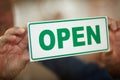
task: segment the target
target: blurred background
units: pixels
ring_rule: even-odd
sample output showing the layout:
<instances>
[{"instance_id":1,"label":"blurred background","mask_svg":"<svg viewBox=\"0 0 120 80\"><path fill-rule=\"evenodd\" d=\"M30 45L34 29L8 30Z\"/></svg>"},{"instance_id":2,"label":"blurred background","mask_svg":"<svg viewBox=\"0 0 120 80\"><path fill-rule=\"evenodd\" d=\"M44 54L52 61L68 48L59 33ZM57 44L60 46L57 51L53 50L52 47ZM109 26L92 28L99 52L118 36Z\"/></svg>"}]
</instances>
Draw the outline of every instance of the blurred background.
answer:
<instances>
[{"instance_id":1,"label":"blurred background","mask_svg":"<svg viewBox=\"0 0 120 80\"><path fill-rule=\"evenodd\" d=\"M1 36L5 31L5 30L13 26L16 26L21 27L27 24L27 22L32 21L39 21L63 19L67 19L78 18L86 17L103 16L108 16L119 20L120 18L120 0L0 0L0 28ZM51 71L41 64L38 64L37 62L35 63L28 63L28 64L24 70L14 79L17 80L53 80L57 80L58 79L56 75ZM94 54L90 55L83 55L75 57L78 58L86 62L90 62L90 59L92 62L92 56L93 58Z\"/></svg>"}]
</instances>

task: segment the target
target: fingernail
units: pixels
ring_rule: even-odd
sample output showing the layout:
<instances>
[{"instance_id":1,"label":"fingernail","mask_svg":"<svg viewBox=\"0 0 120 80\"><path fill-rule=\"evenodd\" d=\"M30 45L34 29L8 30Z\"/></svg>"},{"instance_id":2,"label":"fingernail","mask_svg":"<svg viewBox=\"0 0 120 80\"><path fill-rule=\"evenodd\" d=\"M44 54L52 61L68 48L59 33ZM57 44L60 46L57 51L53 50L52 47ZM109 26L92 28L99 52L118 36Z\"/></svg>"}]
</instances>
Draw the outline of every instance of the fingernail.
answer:
<instances>
[{"instance_id":1,"label":"fingernail","mask_svg":"<svg viewBox=\"0 0 120 80\"><path fill-rule=\"evenodd\" d=\"M23 33L25 32L25 29L20 29L20 32Z\"/></svg>"}]
</instances>

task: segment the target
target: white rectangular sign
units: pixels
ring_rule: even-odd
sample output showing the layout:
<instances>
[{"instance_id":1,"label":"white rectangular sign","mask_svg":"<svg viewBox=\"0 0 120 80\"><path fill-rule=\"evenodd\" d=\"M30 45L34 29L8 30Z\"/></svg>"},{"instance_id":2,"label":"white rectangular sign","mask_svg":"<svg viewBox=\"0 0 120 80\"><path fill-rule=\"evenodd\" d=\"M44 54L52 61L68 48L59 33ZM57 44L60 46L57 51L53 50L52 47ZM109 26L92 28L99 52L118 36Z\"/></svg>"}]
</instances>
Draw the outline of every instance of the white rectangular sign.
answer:
<instances>
[{"instance_id":1,"label":"white rectangular sign","mask_svg":"<svg viewBox=\"0 0 120 80\"><path fill-rule=\"evenodd\" d=\"M30 57L30 61L37 61L51 59L57 58L70 56L74 56L80 54L84 54L95 53L99 52L108 51L109 49L108 26L108 22L107 17L103 16L102 17L84 18L80 19L62 20L49 21L39 22L29 22L28 25L28 35L29 43Z\"/></svg>"}]
</instances>

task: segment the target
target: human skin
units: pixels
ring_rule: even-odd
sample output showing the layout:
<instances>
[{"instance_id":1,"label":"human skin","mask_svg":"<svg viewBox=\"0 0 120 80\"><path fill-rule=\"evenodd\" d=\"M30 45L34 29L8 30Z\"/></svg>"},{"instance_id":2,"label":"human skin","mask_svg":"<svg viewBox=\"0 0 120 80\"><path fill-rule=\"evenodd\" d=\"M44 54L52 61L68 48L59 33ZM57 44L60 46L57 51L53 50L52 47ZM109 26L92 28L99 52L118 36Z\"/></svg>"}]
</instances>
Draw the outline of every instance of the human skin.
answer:
<instances>
[{"instance_id":1,"label":"human skin","mask_svg":"<svg viewBox=\"0 0 120 80\"><path fill-rule=\"evenodd\" d=\"M108 18L109 24L109 32L110 46L110 52L103 52L103 54L101 54L101 59L104 61L106 61L108 58L105 57L110 57L112 61L113 58L115 60L113 61L120 62L120 57L119 59L120 55L120 48L119 50L120 46L120 21L112 19L113 18Z\"/></svg>"},{"instance_id":2,"label":"human skin","mask_svg":"<svg viewBox=\"0 0 120 80\"><path fill-rule=\"evenodd\" d=\"M110 44L110 48L111 48L109 52L102 52L99 56L100 61L99 62L103 64L104 64L104 69L105 67L112 76L113 77L119 77L120 75L120 21L110 18L109 19L109 30Z\"/></svg>"},{"instance_id":3,"label":"human skin","mask_svg":"<svg viewBox=\"0 0 120 80\"><path fill-rule=\"evenodd\" d=\"M27 28L25 27L20 28L18 27L14 27L9 29L4 33L4 35L0 37L0 78L1 80L4 79L8 79L8 80L12 79L20 73L24 68L29 60L29 58L28 51L26 49L28 45L27 34ZM110 52L104 52L100 55L101 61L101 62L105 64L105 67L107 62L108 64L108 60L113 61L117 63L119 63L120 61L119 55L120 56L119 52L120 48L119 50L120 44L120 22L112 19L111 18L107 18L109 19L109 25L110 41L110 45L111 47ZM110 53L110 57L109 55Z\"/></svg>"},{"instance_id":4,"label":"human skin","mask_svg":"<svg viewBox=\"0 0 120 80\"><path fill-rule=\"evenodd\" d=\"M12 79L21 72L21 71L25 66L29 60L28 50L27 52L26 48L28 44L27 35L27 31L26 27L22 28L14 27L9 29L8 29L3 36L0 37L0 79L3 80L1 79L5 80L3 79L7 80L8 78L8 80Z\"/></svg>"}]
</instances>

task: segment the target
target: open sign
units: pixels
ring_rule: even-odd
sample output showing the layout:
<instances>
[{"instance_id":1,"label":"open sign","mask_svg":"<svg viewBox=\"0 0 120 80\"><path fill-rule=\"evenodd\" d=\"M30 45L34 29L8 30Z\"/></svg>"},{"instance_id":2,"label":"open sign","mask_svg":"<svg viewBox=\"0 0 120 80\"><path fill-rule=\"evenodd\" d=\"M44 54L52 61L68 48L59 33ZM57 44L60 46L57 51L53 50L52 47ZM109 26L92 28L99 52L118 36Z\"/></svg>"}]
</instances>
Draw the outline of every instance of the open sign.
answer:
<instances>
[{"instance_id":1,"label":"open sign","mask_svg":"<svg viewBox=\"0 0 120 80\"><path fill-rule=\"evenodd\" d=\"M86 18L79 19L63 20L50 21L38 22L29 22L28 25L28 33L30 56L30 60L33 61L43 60L57 58L63 57L72 56L80 54L85 54L99 52L108 51L109 49L108 29L108 26L107 17L103 17L105 16L102 17Z\"/></svg>"}]
</instances>

